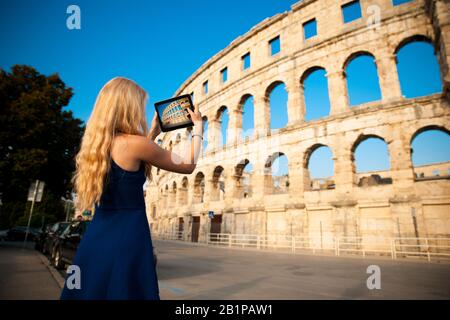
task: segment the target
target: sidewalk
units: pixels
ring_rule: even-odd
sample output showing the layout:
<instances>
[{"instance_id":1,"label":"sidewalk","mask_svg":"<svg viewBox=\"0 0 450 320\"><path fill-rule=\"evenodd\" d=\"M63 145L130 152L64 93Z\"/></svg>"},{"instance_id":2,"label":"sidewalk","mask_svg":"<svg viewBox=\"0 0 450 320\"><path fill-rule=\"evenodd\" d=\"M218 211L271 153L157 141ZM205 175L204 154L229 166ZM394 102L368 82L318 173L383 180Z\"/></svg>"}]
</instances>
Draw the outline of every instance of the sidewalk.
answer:
<instances>
[{"instance_id":1,"label":"sidewalk","mask_svg":"<svg viewBox=\"0 0 450 320\"><path fill-rule=\"evenodd\" d=\"M45 264L45 257L33 249L34 244L30 242L24 250L21 242L0 242L0 300L40 300L59 299L61 292L60 285Z\"/></svg>"}]
</instances>

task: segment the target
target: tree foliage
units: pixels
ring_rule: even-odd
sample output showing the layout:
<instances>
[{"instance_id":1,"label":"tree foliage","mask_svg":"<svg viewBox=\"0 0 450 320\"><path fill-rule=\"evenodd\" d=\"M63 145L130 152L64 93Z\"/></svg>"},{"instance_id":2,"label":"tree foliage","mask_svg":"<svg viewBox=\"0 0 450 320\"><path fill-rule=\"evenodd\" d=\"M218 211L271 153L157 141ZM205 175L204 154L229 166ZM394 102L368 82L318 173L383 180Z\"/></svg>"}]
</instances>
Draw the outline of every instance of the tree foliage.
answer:
<instances>
[{"instance_id":1,"label":"tree foliage","mask_svg":"<svg viewBox=\"0 0 450 320\"><path fill-rule=\"evenodd\" d=\"M24 65L14 65L10 72L0 69L0 188L2 203L0 217L0 227L5 228L16 224L20 217L28 214L26 201L28 189L31 182L37 179L44 181L46 186L42 203L37 204L34 211L37 215L60 218L65 217L61 196L67 196L71 189L71 179L74 169L74 158L80 143L83 130L83 125L82 121L74 117L71 111L63 110L68 104L73 94L72 88L67 87L57 74L46 76L41 74L32 67Z\"/></svg>"}]
</instances>

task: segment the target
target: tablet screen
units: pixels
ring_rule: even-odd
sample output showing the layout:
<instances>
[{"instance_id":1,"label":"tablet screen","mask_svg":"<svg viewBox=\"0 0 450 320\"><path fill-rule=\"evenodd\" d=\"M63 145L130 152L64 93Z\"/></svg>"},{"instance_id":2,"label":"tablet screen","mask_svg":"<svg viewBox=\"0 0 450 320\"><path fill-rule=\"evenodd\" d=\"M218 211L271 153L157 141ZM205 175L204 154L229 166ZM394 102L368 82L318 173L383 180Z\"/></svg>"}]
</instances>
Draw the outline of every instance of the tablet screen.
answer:
<instances>
[{"instance_id":1,"label":"tablet screen","mask_svg":"<svg viewBox=\"0 0 450 320\"><path fill-rule=\"evenodd\" d=\"M189 95L184 95L155 103L155 107L160 121L161 130L165 132L180 128L193 126L193 122L191 120L188 116L189 114L186 108L190 108L193 110L192 102Z\"/></svg>"}]
</instances>

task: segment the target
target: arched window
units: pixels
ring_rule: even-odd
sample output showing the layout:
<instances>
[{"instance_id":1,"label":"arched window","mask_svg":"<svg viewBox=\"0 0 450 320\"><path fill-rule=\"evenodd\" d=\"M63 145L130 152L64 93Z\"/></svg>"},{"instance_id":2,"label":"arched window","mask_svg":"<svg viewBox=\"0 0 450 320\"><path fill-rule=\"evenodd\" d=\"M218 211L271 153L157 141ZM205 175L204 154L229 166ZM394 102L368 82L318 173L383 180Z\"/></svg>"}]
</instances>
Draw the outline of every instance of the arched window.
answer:
<instances>
[{"instance_id":1,"label":"arched window","mask_svg":"<svg viewBox=\"0 0 450 320\"><path fill-rule=\"evenodd\" d=\"M188 179L187 177L183 177L182 182L182 187L184 188L188 188Z\"/></svg>"},{"instance_id":2,"label":"arched window","mask_svg":"<svg viewBox=\"0 0 450 320\"><path fill-rule=\"evenodd\" d=\"M397 48L396 52L397 68L402 94L407 98L413 98L432 94L442 92L442 84L439 65L434 49L429 40L424 37L414 37L405 41Z\"/></svg>"},{"instance_id":3,"label":"arched window","mask_svg":"<svg viewBox=\"0 0 450 320\"><path fill-rule=\"evenodd\" d=\"M423 180L448 178L450 175L450 132L444 128L436 126L431 126L420 129L413 137L411 144L412 161L415 175L418 180L425 179Z\"/></svg>"},{"instance_id":4,"label":"arched window","mask_svg":"<svg viewBox=\"0 0 450 320\"><path fill-rule=\"evenodd\" d=\"M236 186L236 191L235 198L248 198L252 196L251 180L253 171L253 167L249 160L245 159L237 164L235 168Z\"/></svg>"},{"instance_id":5,"label":"arched window","mask_svg":"<svg viewBox=\"0 0 450 320\"><path fill-rule=\"evenodd\" d=\"M206 116L204 116L203 119L203 144L202 149L203 147L203 153L206 152L208 144L208 120Z\"/></svg>"},{"instance_id":6,"label":"arched window","mask_svg":"<svg viewBox=\"0 0 450 320\"><path fill-rule=\"evenodd\" d=\"M213 201L224 200L225 190L225 185L224 170L222 166L218 166L213 170L212 185L211 200Z\"/></svg>"},{"instance_id":7,"label":"arched window","mask_svg":"<svg viewBox=\"0 0 450 320\"><path fill-rule=\"evenodd\" d=\"M271 84L266 91L266 97L268 98L270 111L270 129L277 129L285 127L288 121L288 115L287 111L288 103L288 95L284 82L278 81Z\"/></svg>"},{"instance_id":8,"label":"arched window","mask_svg":"<svg viewBox=\"0 0 450 320\"><path fill-rule=\"evenodd\" d=\"M167 184L165 185L164 194L164 207L166 208L168 207L168 203L169 189Z\"/></svg>"},{"instance_id":9,"label":"arched window","mask_svg":"<svg viewBox=\"0 0 450 320\"><path fill-rule=\"evenodd\" d=\"M216 119L219 121L220 125L220 133L219 146L225 146L227 143L227 134L229 119L228 110L226 106L221 106L223 107L220 107L217 113Z\"/></svg>"},{"instance_id":10,"label":"arched window","mask_svg":"<svg viewBox=\"0 0 450 320\"><path fill-rule=\"evenodd\" d=\"M374 57L368 53L361 52L353 55L348 59L345 65L345 72L350 106L354 106L373 101L377 101L381 99L381 93L377 69Z\"/></svg>"},{"instance_id":11,"label":"arched window","mask_svg":"<svg viewBox=\"0 0 450 320\"><path fill-rule=\"evenodd\" d=\"M192 140L192 127L188 127L187 129L186 127L185 135L187 139L188 142L191 142Z\"/></svg>"},{"instance_id":12,"label":"arched window","mask_svg":"<svg viewBox=\"0 0 450 320\"><path fill-rule=\"evenodd\" d=\"M198 172L195 177L194 184L194 197L193 202L196 203L202 203L204 200L205 179L205 177L203 173L202 172Z\"/></svg>"},{"instance_id":13,"label":"arched window","mask_svg":"<svg viewBox=\"0 0 450 320\"><path fill-rule=\"evenodd\" d=\"M171 202L171 206L176 206L177 196L177 185L175 181L173 181L172 186Z\"/></svg>"},{"instance_id":14,"label":"arched window","mask_svg":"<svg viewBox=\"0 0 450 320\"><path fill-rule=\"evenodd\" d=\"M282 153L277 152L270 156L266 162L265 167L265 193L272 194L278 194L287 193L289 189L289 177L288 160L286 156Z\"/></svg>"},{"instance_id":15,"label":"arched window","mask_svg":"<svg viewBox=\"0 0 450 320\"><path fill-rule=\"evenodd\" d=\"M248 137L252 137L254 130L254 100L252 95L244 95L241 99L240 104L240 108L242 112L242 136L244 140Z\"/></svg>"},{"instance_id":16,"label":"arched window","mask_svg":"<svg viewBox=\"0 0 450 320\"><path fill-rule=\"evenodd\" d=\"M320 67L315 67L306 71L301 80L301 84L303 88L303 94L305 105L306 110L305 119L307 121L313 120L325 117L329 115L330 111L330 104L328 90L328 84L326 76L326 70Z\"/></svg>"},{"instance_id":17,"label":"arched window","mask_svg":"<svg viewBox=\"0 0 450 320\"><path fill-rule=\"evenodd\" d=\"M386 143L381 137L370 135L365 136L361 135L355 143L352 151L355 163L358 185L359 186L370 186L387 184L391 184L392 180L390 177L390 165L388 148Z\"/></svg>"},{"instance_id":18,"label":"arched window","mask_svg":"<svg viewBox=\"0 0 450 320\"><path fill-rule=\"evenodd\" d=\"M179 190L179 203L180 205L184 205L188 204L188 178L184 176L181 182L181 186Z\"/></svg>"},{"instance_id":19,"label":"arched window","mask_svg":"<svg viewBox=\"0 0 450 320\"><path fill-rule=\"evenodd\" d=\"M335 184L333 179L334 173L334 164L333 155L329 147L321 144L316 144L308 149L306 153L305 166L306 170L304 178L307 184L306 189L312 190L331 189L335 188Z\"/></svg>"}]
</instances>

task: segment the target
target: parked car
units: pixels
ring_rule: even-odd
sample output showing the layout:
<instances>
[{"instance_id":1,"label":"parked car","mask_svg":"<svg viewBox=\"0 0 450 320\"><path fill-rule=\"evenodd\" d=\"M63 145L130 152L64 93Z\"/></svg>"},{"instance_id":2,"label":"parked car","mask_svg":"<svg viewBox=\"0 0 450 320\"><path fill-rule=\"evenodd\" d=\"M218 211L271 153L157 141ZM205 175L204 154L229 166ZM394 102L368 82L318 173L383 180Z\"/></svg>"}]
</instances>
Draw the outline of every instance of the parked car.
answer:
<instances>
[{"instance_id":1,"label":"parked car","mask_svg":"<svg viewBox=\"0 0 450 320\"><path fill-rule=\"evenodd\" d=\"M42 252L43 250L43 248L44 242L50 229L53 225L54 224L47 224L43 226L38 235L35 241L35 249Z\"/></svg>"},{"instance_id":2,"label":"parked car","mask_svg":"<svg viewBox=\"0 0 450 320\"><path fill-rule=\"evenodd\" d=\"M44 227L39 236L36 240L35 249L39 250L45 254L49 253L53 255L55 242L57 240L58 236L62 234L66 230L70 223L68 222L56 222L58 223L49 224Z\"/></svg>"},{"instance_id":3,"label":"parked car","mask_svg":"<svg viewBox=\"0 0 450 320\"><path fill-rule=\"evenodd\" d=\"M71 223L66 229L66 230L59 235L55 243L54 256L53 254L52 261L53 265L58 269L63 269L66 264L71 264L76 253L79 244L90 222L91 221L76 221ZM156 267L157 261L157 255L154 246L153 249L154 263Z\"/></svg>"},{"instance_id":4,"label":"parked car","mask_svg":"<svg viewBox=\"0 0 450 320\"><path fill-rule=\"evenodd\" d=\"M27 227L25 226L17 226L8 230L6 240L11 241L24 241L27 229ZM30 241L34 241L37 237L39 234L39 230L35 228L30 228L29 227L27 240Z\"/></svg>"},{"instance_id":5,"label":"parked car","mask_svg":"<svg viewBox=\"0 0 450 320\"><path fill-rule=\"evenodd\" d=\"M69 224L67 228L58 236L55 242L54 249L52 257L52 262L54 266L58 269L63 269L66 264L71 264L72 262L79 244L90 222L91 221L76 221Z\"/></svg>"},{"instance_id":6,"label":"parked car","mask_svg":"<svg viewBox=\"0 0 450 320\"><path fill-rule=\"evenodd\" d=\"M59 236L69 227L70 223L68 222L58 222L54 224L53 224L51 228L49 230L46 237L45 236L45 240L43 243L43 253L49 253L53 255L56 242L57 241Z\"/></svg>"},{"instance_id":7,"label":"parked car","mask_svg":"<svg viewBox=\"0 0 450 320\"><path fill-rule=\"evenodd\" d=\"M1 230L0 233L0 241L5 241L7 237L8 231L9 230Z\"/></svg>"}]
</instances>

